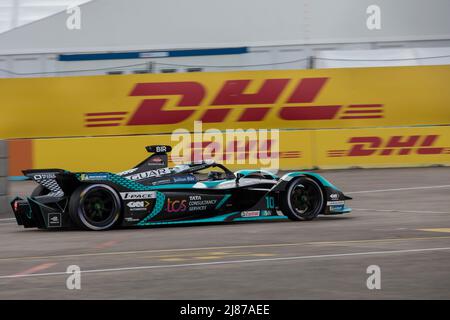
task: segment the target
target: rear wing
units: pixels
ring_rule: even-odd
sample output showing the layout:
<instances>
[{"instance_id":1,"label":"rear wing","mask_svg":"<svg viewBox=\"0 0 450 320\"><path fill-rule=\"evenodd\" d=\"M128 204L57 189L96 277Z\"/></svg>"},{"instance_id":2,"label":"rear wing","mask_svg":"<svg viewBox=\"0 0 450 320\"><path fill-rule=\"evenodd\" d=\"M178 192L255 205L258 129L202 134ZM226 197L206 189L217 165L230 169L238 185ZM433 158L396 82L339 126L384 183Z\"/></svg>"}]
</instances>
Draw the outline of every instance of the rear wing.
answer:
<instances>
[{"instance_id":1,"label":"rear wing","mask_svg":"<svg viewBox=\"0 0 450 320\"><path fill-rule=\"evenodd\" d=\"M45 179L54 179L56 178L56 174L58 174L66 172L65 170L61 169L31 169L27 170L23 170L22 173L27 177L38 182L39 181Z\"/></svg>"},{"instance_id":2,"label":"rear wing","mask_svg":"<svg viewBox=\"0 0 450 320\"><path fill-rule=\"evenodd\" d=\"M31 170L26 170L22 171L25 176L31 179L44 187L50 191L51 195L63 195L64 193L60 186L56 180L57 175L65 173L67 171L60 169L35 169Z\"/></svg>"}]
</instances>

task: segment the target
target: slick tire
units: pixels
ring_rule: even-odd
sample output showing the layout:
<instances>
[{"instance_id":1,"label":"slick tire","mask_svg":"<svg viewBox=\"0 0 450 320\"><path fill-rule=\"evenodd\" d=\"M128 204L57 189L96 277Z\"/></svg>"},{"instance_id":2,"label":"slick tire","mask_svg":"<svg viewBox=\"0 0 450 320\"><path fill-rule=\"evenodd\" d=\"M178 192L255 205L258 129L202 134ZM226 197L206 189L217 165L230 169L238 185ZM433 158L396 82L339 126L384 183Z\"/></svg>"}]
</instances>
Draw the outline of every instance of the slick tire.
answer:
<instances>
[{"instance_id":1,"label":"slick tire","mask_svg":"<svg viewBox=\"0 0 450 320\"><path fill-rule=\"evenodd\" d=\"M69 205L69 214L73 222L83 229L96 231L107 230L111 228L118 223L121 213L121 202L119 196L115 190L109 186L101 184L90 184L86 185L82 185L76 189L70 198Z\"/></svg>"},{"instance_id":2,"label":"slick tire","mask_svg":"<svg viewBox=\"0 0 450 320\"><path fill-rule=\"evenodd\" d=\"M320 184L313 179L308 177L301 177L296 179L289 184L285 192L281 193L280 205L282 212L290 219L296 221L303 221L312 220L318 216L319 214L323 212L325 205L325 201L324 192Z\"/></svg>"}]
</instances>

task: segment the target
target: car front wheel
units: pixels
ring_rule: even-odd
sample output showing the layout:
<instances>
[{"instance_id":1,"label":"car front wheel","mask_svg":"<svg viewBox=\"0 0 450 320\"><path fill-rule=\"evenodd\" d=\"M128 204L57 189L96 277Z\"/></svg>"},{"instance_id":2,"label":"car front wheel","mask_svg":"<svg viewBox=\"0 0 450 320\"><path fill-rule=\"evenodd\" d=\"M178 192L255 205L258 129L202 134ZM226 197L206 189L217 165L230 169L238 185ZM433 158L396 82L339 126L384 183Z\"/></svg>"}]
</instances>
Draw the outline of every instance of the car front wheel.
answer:
<instances>
[{"instance_id":1,"label":"car front wheel","mask_svg":"<svg viewBox=\"0 0 450 320\"><path fill-rule=\"evenodd\" d=\"M311 220L317 217L323 210L325 203L324 193L318 182L311 178L307 177L301 177L291 182L287 189L281 196L281 201L280 203L282 212L292 220L298 221L305 220Z\"/></svg>"}]
</instances>

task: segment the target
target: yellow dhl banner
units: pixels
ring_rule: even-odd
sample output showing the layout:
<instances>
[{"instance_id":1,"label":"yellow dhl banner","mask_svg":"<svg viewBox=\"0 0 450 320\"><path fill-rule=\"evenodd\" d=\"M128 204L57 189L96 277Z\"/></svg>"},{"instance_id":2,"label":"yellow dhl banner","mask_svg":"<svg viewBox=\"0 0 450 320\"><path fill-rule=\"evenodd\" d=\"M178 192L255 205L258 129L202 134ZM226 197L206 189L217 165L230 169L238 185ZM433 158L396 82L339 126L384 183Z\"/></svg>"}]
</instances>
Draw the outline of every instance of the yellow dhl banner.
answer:
<instances>
[{"instance_id":1,"label":"yellow dhl banner","mask_svg":"<svg viewBox=\"0 0 450 320\"><path fill-rule=\"evenodd\" d=\"M325 130L317 130L314 134L314 164L323 169L361 167L365 168L374 167L398 167L440 165L450 165L450 126L434 126L432 127L357 129Z\"/></svg>"},{"instance_id":2,"label":"yellow dhl banner","mask_svg":"<svg viewBox=\"0 0 450 320\"><path fill-rule=\"evenodd\" d=\"M173 150L169 155L170 165L182 164L188 162L212 159L234 170L253 168L260 168L269 169L282 167L287 168L312 168L311 147L311 131L306 131L269 133L263 135L259 133L247 135L225 136L219 138L202 134L200 138L193 135L174 136L170 135L158 135L110 137L76 138L42 139L33 140L33 168L61 168L72 171L101 171L120 172L133 167L149 156L144 146L161 144L174 146Z\"/></svg>"},{"instance_id":3,"label":"yellow dhl banner","mask_svg":"<svg viewBox=\"0 0 450 320\"><path fill-rule=\"evenodd\" d=\"M258 168L287 170L346 168L395 167L441 165L450 165L450 126L433 127L358 129L306 130L279 131L278 133L270 131L266 134L246 135L232 137L203 134L198 138L193 135L154 135L111 137L37 139L22 139L9 141L9 176L19 176L22 169L60 168L72 171L99 171L120 172L131 168L143 160L148 156L144 146L155 144L173 145L174 149L171 153L171 165L192 161L211 159L224 164L234 170L249 168Z\"/></svg>"},{"instance_id":4,"label":"yellow dhl banner","mask_svg":"<svg viewBox=\"0 0 450 320\"><path fill-rule=\"evenodd\" d=\"M0 138L63 137L169 133L181 127L192 132L194 121L202 121L204 129L259 128L301 129L428 125L450 125L450 89L450 66L436 66L294 70L252 71L201 73L95 76L53 78L0 79L0 101L2 112L0 119Z\"/></svg>"}]
</instances>

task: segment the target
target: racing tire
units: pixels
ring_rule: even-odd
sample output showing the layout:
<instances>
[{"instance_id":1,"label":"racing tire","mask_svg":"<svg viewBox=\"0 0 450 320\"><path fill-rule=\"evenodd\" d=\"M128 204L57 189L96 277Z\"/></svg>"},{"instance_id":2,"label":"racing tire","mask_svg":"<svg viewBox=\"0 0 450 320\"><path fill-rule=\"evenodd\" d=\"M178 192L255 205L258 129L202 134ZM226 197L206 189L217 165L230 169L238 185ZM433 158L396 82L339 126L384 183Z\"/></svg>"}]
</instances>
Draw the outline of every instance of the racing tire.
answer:
<instances>
[{"instance_id":1,"label":"racing tire","mask_svg":"<svg viewBox=\"0 0 450 320\"><path fill-rule=\"evenodd\" d=\"M314 220L323 210L325 206L325 201L324 192L320 184L313 179L308 177L300 177L289 184L285 192L281 193L280 205L281 211L290 219L296 221Z\"/></svg>"},{"instance_id":2,"label":"racing tire","mask_svg":"<svg viewBox=\"0 0 450 320\"><path fill-rule=\"evenodd\" d=\"M31 197L43 196L48 194L49 192L50 194L50 190L49 190L43 186L42 185L38 185L33 191L31 194Z\"/></svg>"},{"instance_id":3,"label":"racing tire","mask_svg":"<svg viewBox=\"0 0 450 320\"><path fill-rule=\"evenodd\" d=\"M113 227L119 220L121 213L121 202L119 196L115 190L109 186L102 184L89 184L87 185L82 185L76 189L70 198L69 205L69 213L70 217L77 225L83 229L96 231L107 230Z\"/></svg>"}]
</instances>

